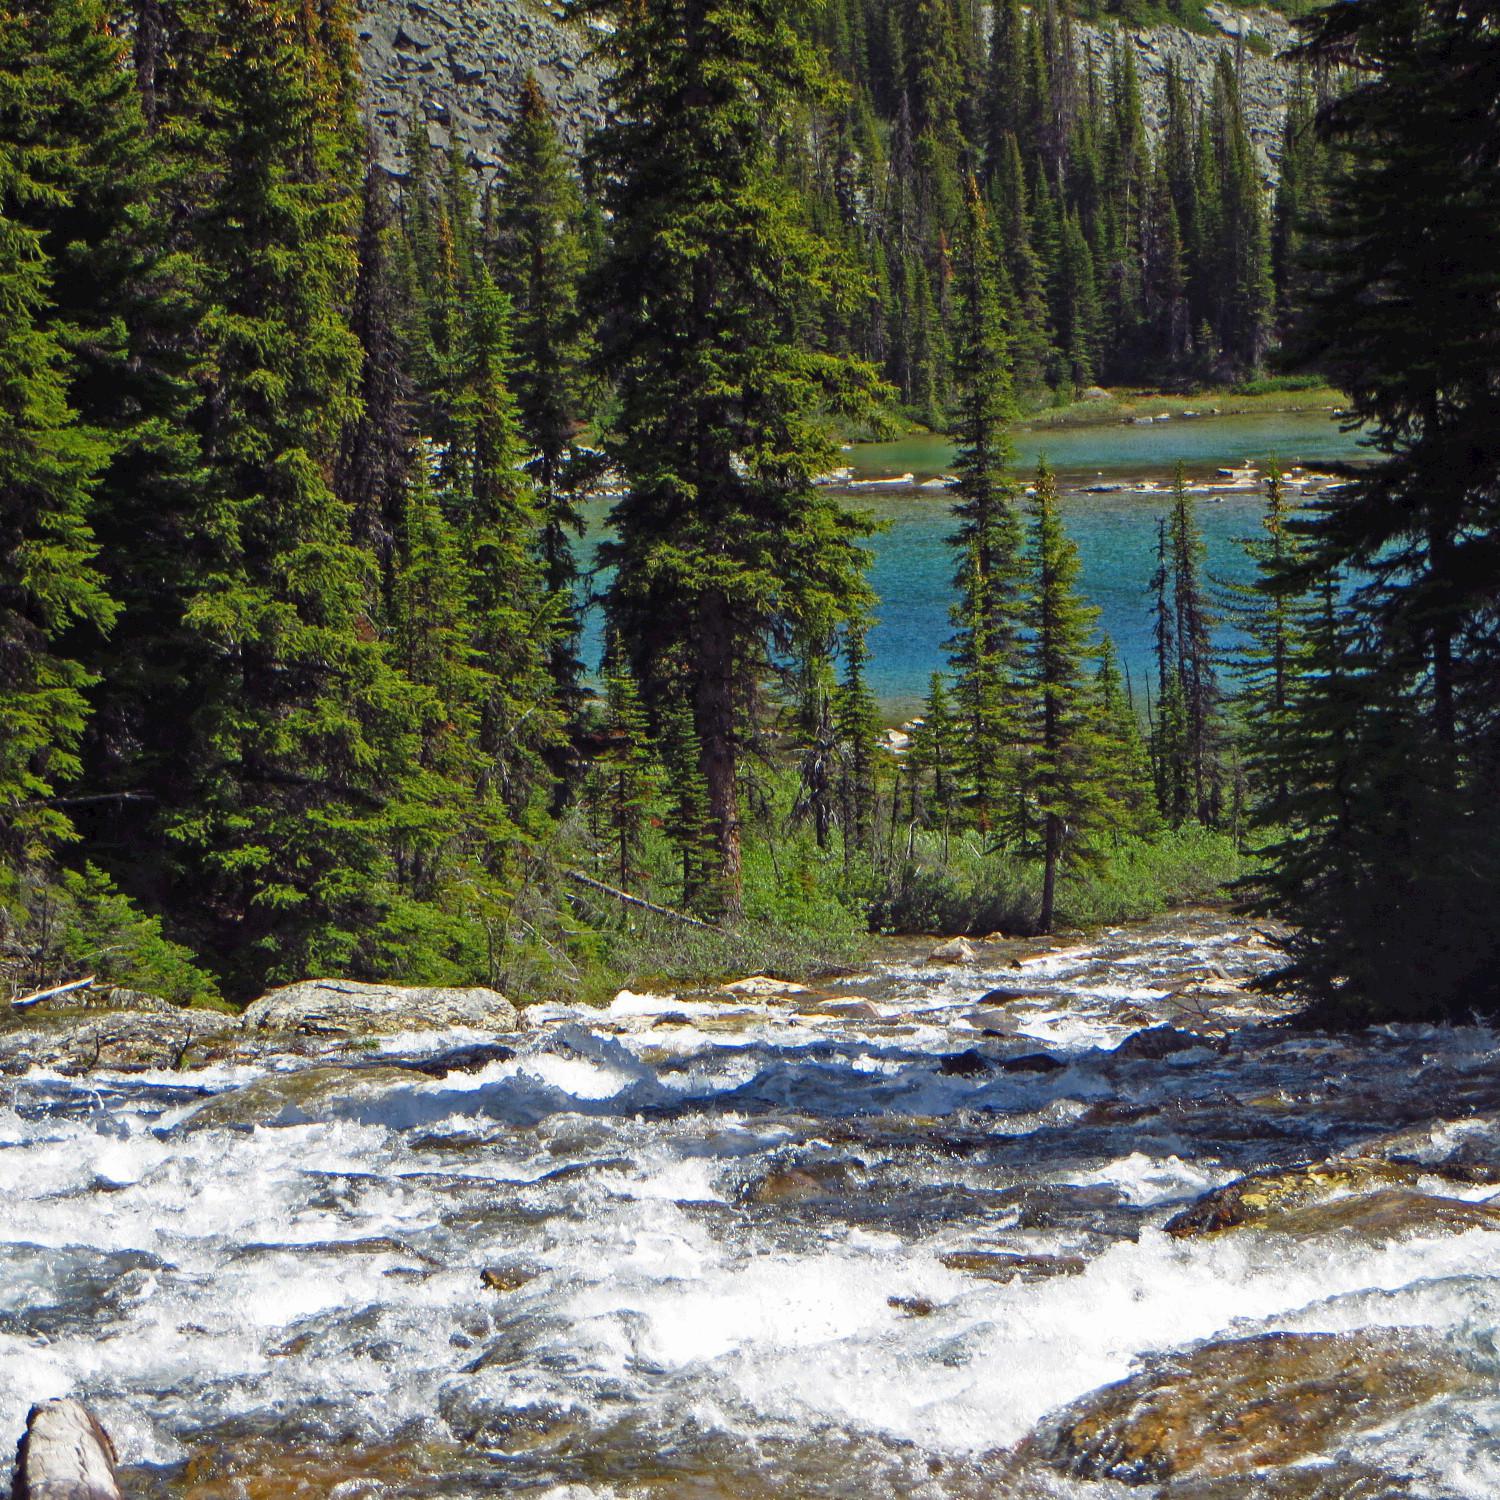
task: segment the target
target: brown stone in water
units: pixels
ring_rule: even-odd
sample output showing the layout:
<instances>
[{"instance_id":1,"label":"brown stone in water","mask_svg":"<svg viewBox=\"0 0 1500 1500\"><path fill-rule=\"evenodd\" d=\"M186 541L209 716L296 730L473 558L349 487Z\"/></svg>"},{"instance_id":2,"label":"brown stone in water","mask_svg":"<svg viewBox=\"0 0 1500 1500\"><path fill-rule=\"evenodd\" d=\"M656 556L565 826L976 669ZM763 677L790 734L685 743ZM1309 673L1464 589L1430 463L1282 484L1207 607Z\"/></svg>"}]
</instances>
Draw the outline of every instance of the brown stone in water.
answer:
<instances>
[{"instance_id":1,"label":"brown stone in water","mask_svg":"<svg viewBox=\"0 0 1500 1500\"><path fill-rule=\"evenodd\" d=\"M537 1273L517 1267L488 1267L481 1272L481 1283L486 1289L502 1292L514 1291L536 1279Z\"/></svg>"},{"instance_id":2,"label":"brown stone in water","mask_svg":"<svg viewBox=\"0 0 1500 1500\"><path fill-rule=\"evenodd\" d=\"M1022 1446L1025 1453L1074 1478L1156 1485L1177 1476L1211 1479L1286 1465L1324 1453L1353 1433L1374 1427L1443 1393L1474 1384L1479 1377L1449 1352L1407 1331L1373 1329L1345 1335L1276 1333L1206 1344L1188 1352L1157 1357L1137 1375L1092 1393L1041 1424Z\"/></svg>"},{"instance_id":3,"label":"brown stone in water","mask_svg":"<svg viewBox=\"0 0 1500 1500\"><path fill-rule=\"evenodd\" d=\"M1250 1174L1208 1193L1166 1223L1167 1233L1182 1238L1247 1226L1303 1233L1346 1227L1388 1234L1430 1226L1449 1228L1498 1227L1496 1211L1485 1206L1418 1192L1421 1180L1454 1176L1441 1166L1350 1157ZM1316 1206L1326 1210L1320 1214L1302 1212ZM1378 1200L1359 1208L1359 1199Z\"/></svg>"},{"instance_id":4,"label":"brown stone in water","mask_svg":"<svg viewBox=\"0 0 1500 1500\"><path fill-rule=\"evenodd\" d=\"M27 1429L18 1446L12 1500L122 1500L115 1479L115 1451L110 1438L93 1414L77 1400L63 1399L35 1405L28 1414Z\"/></svg>"},{"instance_id":5,"label":"brown stone in water","mask_svg":"<svg viewBox=\"0 0 1500 1500\"><path fill-rule=\"evenodd\" d=\"M1083 1257L1000 1251L962 1251L944 1254L940 1258L942 1264L949 1269L970 1273L983 1279L1003 1283L1018 1279L1025 1281L1047 1279L1054 1276L1080 1274L1087 1268Z\"/></svg>"}]
</instances>

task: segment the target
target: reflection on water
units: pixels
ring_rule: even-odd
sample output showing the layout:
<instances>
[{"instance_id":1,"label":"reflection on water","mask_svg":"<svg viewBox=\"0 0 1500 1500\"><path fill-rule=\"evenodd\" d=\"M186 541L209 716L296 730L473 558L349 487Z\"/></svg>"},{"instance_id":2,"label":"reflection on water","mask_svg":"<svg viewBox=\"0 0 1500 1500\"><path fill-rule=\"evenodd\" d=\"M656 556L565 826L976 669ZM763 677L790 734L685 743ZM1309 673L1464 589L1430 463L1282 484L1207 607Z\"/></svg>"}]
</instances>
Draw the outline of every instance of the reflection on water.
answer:
<instances>
[{"instance_id":1,"label":"reflection on water","mask_svg":"<svg viewBox=\"0 0 1500 1500\"><path fill-rule=\"evenodd\" d=\"M1492 1030L1397 1028L1346 1038L1278 1027L1246 982L1274 960L1259 936L1225 917L1197 913L1039 953L988 943L973 966L936 966L899 954L827 992L624 998L609 1010L539 1009L513 1057L444 1076L435 1059L475 1037L424 1034L337 1056L348 1076L275 1054L192 1073L193 1098L177 1074L12 1077L0 1095L0 1435L17 1433L30 1400L75 1390L96 1404L128 1461L135 1496L471 1496L498 1492L562 1497L1292 1495L1492 1496L1500 1479L1494 1326L1500 1310L1499 1238L1478 1225L1500 1174L1500 1039ZM1189 1204L1247 1172L1357 1152L1381 1154L1380 1191L1407 1184L1406 1212L1323 1217L1176 1237L1162 1227ZM1149 1409L1182 1413L1151 1451L1148 1491L1071 1478L1104 1417L1044 1418L1129 1373L1151 1351L1199 1363L1212 1379ZM1241 1469L1190 1455L1253 1409L1257 1455L1332 1467L1218 1487ZM1275 1389L1327 1386L1340 1386L1322 1407L1278 1419ZM1375 1167L1355 1163L1317 1178L1324 1197L1357 1194ZM1141 1432L1125 1391L1104 1414L1120 1431ZM1425 1218L1424 1202L1476 1204ZM1278 1344L1267 1332L1337 1336ZM1327 1488L1374 1474L1377 1489Z\"/></svg>"}]
</instances>

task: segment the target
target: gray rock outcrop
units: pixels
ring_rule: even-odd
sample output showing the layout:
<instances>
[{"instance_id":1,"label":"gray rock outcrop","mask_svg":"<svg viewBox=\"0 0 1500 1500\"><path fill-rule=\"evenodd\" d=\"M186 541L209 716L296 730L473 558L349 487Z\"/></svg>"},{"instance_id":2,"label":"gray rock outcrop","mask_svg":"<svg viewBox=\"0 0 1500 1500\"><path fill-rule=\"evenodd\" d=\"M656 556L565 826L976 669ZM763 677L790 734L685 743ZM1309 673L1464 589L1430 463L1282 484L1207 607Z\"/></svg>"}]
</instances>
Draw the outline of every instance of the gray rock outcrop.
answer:
<instances>
[{"instance_id":1,"label":"gray rock outcrop","mask_svg":"<svg viewBox=\"0 0 1500 1500\"><path fill-rule=\"evenodd\" d=\"M581 24L564 21L536 0L364 0L358 34L365 79L367 108L381 162L391 171L401 171L405 139L414 106L433 146L446 149L456 130L471 162L489 175L499 162L502 139L514 115L525 74L534 73L557 118L560 134L573 151L602 117L599 70L590 59L588 37Z\"/></svg>"},{"instance_id":2,"label":"gray rock outcrop","mask_svg":"<svg viewBox=\"0 0 1500 1500\"><path fill-rule=\"evenodd\" d=\"M366 102L381 163L397 175L403 168L404 142L414 108L433 146L446 149L457 131L470 161L488 177L499 164L504 134L515 114L522 80L532 71L555 114L562 139L575 153L604 116L603 71L592 56L587 28L539 0L362 0L358 36L365 77ZM1146 126L1154 139L1165 128L1167 59L1174 61L1193 99L1210 98L1216 59L1228 49L1236 58L1247 125L1269 181L1275 178L1291 79L1289 68L1276 58L1294 39L1287 18L1269 9L1243 10L1214 2L1205 11L1214 31L1202 33L1166 25L1128 32L1134 46ZM1079 46L1106 78L1114 30L1078 23Z\"/></svg>"},{"instance_id":3,"label":"gray rock outcrop","mask_svg":"<svg viewBox=\"0 0 1500 1500\"><path fill-rule=\"evenodd\" d=\"M316 1036L372 1035L460 1026L492 1031L514 1031L521 1025L515 1006L499 992L485 988L409 987L336 979L318 979L294 983L271 992L252 1003L242 1015L243 1027L250 1032L284 1032Z\"/></svg>"},{"instance_id":4,"label":"gray rock outcrop","mask_svg":"<svg viewBox=\"0 0 1500 1500\"><path fill-rule=\"evenodd\" d=\"M109 1436L91 1412L75 1399L47 1401L30 1409L26 1433L19 1442L12 1500L122 1500L115 1479L115 1452Z\"/></svg>"}]
</instances>

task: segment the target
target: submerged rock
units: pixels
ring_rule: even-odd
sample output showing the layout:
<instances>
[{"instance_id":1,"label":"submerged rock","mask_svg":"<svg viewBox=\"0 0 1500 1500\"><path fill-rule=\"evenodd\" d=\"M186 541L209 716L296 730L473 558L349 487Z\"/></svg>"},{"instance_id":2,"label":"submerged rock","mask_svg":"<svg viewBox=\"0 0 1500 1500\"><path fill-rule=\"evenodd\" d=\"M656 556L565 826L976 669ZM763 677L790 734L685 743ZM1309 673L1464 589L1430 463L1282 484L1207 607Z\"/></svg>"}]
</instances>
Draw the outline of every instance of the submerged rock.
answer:
<instances>
[{"instance_id":1,"label":"submerged rock","mask_svg":"<svg viewBox=\"0 0 1500 1500\"><path fill-rule=\"evenodd\" d=\"M938 1065L938 1072L944 1076L965 1077L975 1077L987 1075L994 1066L991 1061L976 1049L970 1048L961 1052L941 1056Z\"/></svg>"},{"instance_id":2,"label":"submerged rock","mask_svg":"<svg viewBox=\"0 0 1500 1500\"><path fill-rule=\"evenodd\" d=\"M1213 1046L1213 1042L1202 1036L1179 1030L1169 1025L1162 1025L1134 1032L1114 1049L1114 1056L1121 1059L1157 1061L1181 1052Z\"/></svg>"},{"instance_id":3,"label":"submerged rock","mask_svg":"<svg viewBox=\"0 0 1500 1500\"><path fill-rule=\"evenodd\" d=\"M1451 1174L1441 1166L1349 1156L1312 1164L1253 1173L1208 1193L1166 1223L1167 1233L1184 1238L1247 1226L1280 1232L1310 1234L1343 1227L1378 1235L1474 1228L1500 1228L1500 1208L1424 1192L1419 1185L1438 1176L1470 1180L1461 1168Z\"/></svg>"},{"instance_id":4,"label":"submerged rock","mask_svg":"<svg viewBox=\"0 0 1500 1500\"><path fill-rule=\"evenodd\" d=\"M982 1279L1002 1283L1018 1280L1026 1282L1082 1274L1086 1268L1086 1262L1081 1256L1055 1255L1002 1251L959 1251L940 1256L941 1263L948 1269L969 1273Z\"/></svg>"},{"instance_id":5,"label":"submerged rock","mask_svg":"<svg viewBox=\"0 0 1500 1500\"><path fill-rule=\"evenodd\" d=\"M1044 1422L1023 1445L1023 1452L1076 1479L1156 1485L1177 1476L1212 1479L1292 1464L1324 1453L1348 1435L1383 1423L1442 1394L1476 1383L1478 1377L1450 1352L1409 1331L1375 1329L1342 1335L1277 1333L1208 1343L1188 1352L1156 1357L1139 1374L1090 1394Z\"/></svg>"},{"instance_id":6,"label":"submerged rock","mask_svg":"<svg viewBox=\"0 0 1500 1500\"><path fill-rule=\"evenodd\" d=\"M365 1035L461 1026L497 1031L514 1031L520 1027L519 1015L511 1002L498 992L488 988L409 987L320 978L287 985L256 1000L243 1012L243 1024L248 1031L280 1031L322 1036Z\"/></svg>"},{"instance_id":7,"label":"submerged rock","mask_svg":"<svg viewBox=\"0 0 1500 1500\"><path fill-rule=\"evenodd\" d=\"M357 1067L326 1065L270 1075L215 1097L192 1111L182 1122L181 1128L189 1132L205 1129L249 1130L259 1126L304 1124L334 1117L341 1109L399 1086L411 1087L415 1079L406 1068L387 1066Z\"/></svg>"},{"instance_id":8,"label":"submerged rock","mask_svg":"<svg viewBox=\"0 0 1500 1500\"><path fill-rule=\"evenodd\" d=\"M1167 1485L1160 1493L1159 1500L1405 1500L1414 1494L1410 1481L1348 1460L1329 1463L1299 1465L1277 1471L1263 1471L1220 1479L1192 1480Z\"/></svg>"}]
</instances>

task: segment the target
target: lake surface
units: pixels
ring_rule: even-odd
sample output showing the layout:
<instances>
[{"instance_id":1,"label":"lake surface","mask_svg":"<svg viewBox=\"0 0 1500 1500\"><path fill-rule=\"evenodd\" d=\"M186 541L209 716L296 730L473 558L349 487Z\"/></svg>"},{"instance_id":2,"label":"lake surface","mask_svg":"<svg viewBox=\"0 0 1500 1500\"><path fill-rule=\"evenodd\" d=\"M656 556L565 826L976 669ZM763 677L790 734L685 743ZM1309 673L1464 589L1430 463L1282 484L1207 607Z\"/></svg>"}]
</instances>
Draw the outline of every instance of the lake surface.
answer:
<instances>
[{"instance_id":1,"label":"lake surface","mask_svg":"<svg viewBox=\"0 0 1500 1500\"><path fill-rule=\"evenodd\" d=\"M1359 458L1366 450L1326 412L1182 418L1146 426L1113 424L1017 434L1017 478L1026 481L1042 456L1056 469L1066 502L1066 523L1082 554L1081 590L1101 611L1099 629L1110 634L1127 669L1138 683L1151 671L1151 630L1148 583L1153 571L1157 521L1169 508L1171 474L1180 458L1197 494L1210 574L1226 580L1243 580L1250 570L1237 541L1257 534L1264 501L1263 485L1247 479L1225 481L1216 470L1253 464L1263 470L1273 458L1285 469ZM849 504L870 514L887 528L871 540L871 582L881 600L871 638L870 680L886 717L895 721L920 710L932 671L946 669L955 558L948 541L953 529L947 490L919 487L949 471L953 449L946 439L923 435L889 443L858 445L842 455L855 487L840 489ZM860 488L864 482L911 474L911 482L898 488ZM596 661L600 636L595 618L586 645L586 660ZM591 515L597 537L605 506ZM1087 493L1095 486L1111 486L1110 493Z\"/></svg>"}]
</instances>

